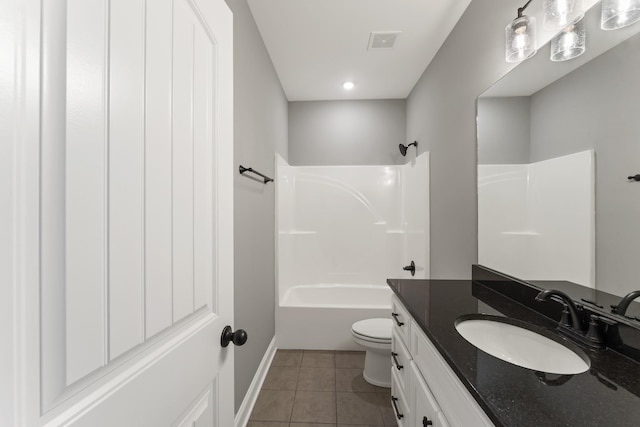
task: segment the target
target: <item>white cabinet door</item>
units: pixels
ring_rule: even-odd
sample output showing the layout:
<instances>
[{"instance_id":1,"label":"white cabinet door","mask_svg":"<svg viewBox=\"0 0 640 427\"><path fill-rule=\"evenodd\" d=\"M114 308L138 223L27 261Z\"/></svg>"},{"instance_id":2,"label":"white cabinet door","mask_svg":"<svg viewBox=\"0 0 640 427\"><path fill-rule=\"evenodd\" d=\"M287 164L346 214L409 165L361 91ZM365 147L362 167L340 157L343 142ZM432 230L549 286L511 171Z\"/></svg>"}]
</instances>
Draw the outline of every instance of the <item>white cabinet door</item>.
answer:
<instances>
[{"instance_id":1,"label":"white cabinet door","mask_svg":"<svg viewBox=\"0 0 640 427\"><path fill-rule=\"evenodd\" d=\"M0 349L0 426L233 426L233 346L222 348L219 339L224 326L233 321L232 15L223 0L7 0L0 7L0 113L2 140L0 151L0 332L4 345Z\"/></svg>"},{"instance_id":2,"label":"white cabinet door","mask_svg":"<svg viewBox=\"0 0 640 427\"><path fill-rule=\"evenodd\" d=\"M415 420L413 425L417 427L448 427L446 419L441 413L438 405L429 388L423 378L415 363L411 362L410 367L411 398L416 400L412 402L414 409L414 414Z\"/></svg>"},{"instance_id":3,"label":"white cabinet door","mask_svg":"<svg viewBox=\"0 0 640 427\"><path fill-rule=\"evenodd\" d=\"M400 383L398 378L398 374L394 371L392 371L391 397L394 414L396 417L398 426L401 427L410 426L413 414L413 410L408 396L407 391L400 387Z\"/></svg>"}]
</instances>

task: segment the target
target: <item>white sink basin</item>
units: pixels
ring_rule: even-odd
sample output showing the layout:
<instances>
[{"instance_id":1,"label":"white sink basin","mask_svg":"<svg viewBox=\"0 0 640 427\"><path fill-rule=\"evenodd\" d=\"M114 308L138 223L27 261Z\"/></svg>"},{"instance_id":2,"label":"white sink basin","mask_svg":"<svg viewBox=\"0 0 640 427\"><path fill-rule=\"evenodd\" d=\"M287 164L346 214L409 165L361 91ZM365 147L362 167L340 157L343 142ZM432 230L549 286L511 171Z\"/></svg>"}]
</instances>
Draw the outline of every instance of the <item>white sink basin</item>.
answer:
<instances>
[{"instance_id":1,"label":"white sink basin","mask_svg":"<svg viewBox=\"0 0 640 427\"><path fill-rule=\"evenodd\" d=\"M587 371L590 367L590 361L588 357L581 349L569 342L560 342L563 340L549 332L547 337L532 331L527 323L513 319L487 315L476 314L463 316L457 319L455 323L456 330L469 342L483 351L505 361L519 366L537 371L555 374L577 374Z\"/></svg>"}]
</instances>

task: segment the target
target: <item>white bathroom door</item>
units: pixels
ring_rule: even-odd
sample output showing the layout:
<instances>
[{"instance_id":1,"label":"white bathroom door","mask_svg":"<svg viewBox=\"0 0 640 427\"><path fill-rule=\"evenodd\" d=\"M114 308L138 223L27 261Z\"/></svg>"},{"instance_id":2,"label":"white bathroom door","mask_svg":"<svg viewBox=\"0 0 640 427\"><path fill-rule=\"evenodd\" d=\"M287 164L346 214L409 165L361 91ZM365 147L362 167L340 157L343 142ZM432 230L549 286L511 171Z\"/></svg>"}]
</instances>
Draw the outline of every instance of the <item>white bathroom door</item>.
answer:
<instances>
[{"instance_id":1,"label":"white bathroom door","mask_svg":"<svg viewBox=\"0 0 640 427\"><path fill-rule=\"evenodd\" d=\"M223 0L6 0L0 10L0 132L0 339L0 425L22 427L44 426L133 427L233 426L233 345L221 348L221 331L233 321L232 14Z\"/></svg>"}]
</instances>

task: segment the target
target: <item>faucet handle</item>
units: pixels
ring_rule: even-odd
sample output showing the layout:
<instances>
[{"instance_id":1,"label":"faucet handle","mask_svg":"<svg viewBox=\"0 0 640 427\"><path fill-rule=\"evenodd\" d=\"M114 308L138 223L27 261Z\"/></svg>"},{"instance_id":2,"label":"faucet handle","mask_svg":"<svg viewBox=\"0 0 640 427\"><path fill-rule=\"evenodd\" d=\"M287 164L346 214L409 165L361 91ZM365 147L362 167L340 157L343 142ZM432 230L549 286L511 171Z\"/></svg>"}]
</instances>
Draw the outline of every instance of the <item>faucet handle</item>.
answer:
<instances>
[{"instance_id":1,"label":"faucet handle","mask_svg":"<svg viewBox=\"0 0 640 427\"><path fill-rule=\"evenodd\" d=\"M560 321L559 324L566 327L570 328L573 326L578 326L576 325L572 325L571 315L567 304L562 301L560 301L563 305L562 316Z\"/></svg>"},{"instance_id":2,"label":"faucet handle","mask_svg":"<svg viewBox=\"0 0 640 427\"><path fill-rule=\"evenodd\" d=\"M555 295L550 297L550 299L561 304L562 304L563 308L559 325L569 328L574 328L577 330L581 330L581 325L573 325L573 322L570 311L569 306L563 299ZM578 311L583 310L581 306L576 304L576 308Z\"/></svg>"},{"instance_id":3,"label":"faucet handle","mask_svg":"<svg viewBox=\"0 0 640 427\"><path fill-rule=\"evenodd\" d=\"M589 340L596 344L604 344L605 340L606 330L607 326L612 326L616 325L616 322L608 318L599 315L591 314L589 317L589 327L586 336Z\"/></svg>"}]
</instances>

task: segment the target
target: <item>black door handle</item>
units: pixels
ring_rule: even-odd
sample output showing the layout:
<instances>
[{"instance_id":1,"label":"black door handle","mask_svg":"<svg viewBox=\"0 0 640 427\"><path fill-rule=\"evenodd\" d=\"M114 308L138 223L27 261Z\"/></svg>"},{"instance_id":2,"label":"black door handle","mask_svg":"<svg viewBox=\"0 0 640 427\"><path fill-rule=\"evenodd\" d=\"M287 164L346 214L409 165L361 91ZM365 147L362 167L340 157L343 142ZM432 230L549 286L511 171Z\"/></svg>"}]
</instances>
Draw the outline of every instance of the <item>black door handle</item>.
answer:
<instances>
[{"instance_id":1,"label":"black door handle","mask_svg":"<svg viewBox=\"0 0 640 427\"><path fill-rule=\"evenodd\" d=\"M231 326L225 326L225 328L223 329L220 342L222 347L227 347L231 341L237 346L241 346L246 343L247 339L247 335L246 331L242 329L238 329L237 331L233 332Z\"/></svg>"},{"instance_id":2,"label":"black door handle","mask_svg":"<svg viewBox=\"0 0 640 427\"><path fill-rule=\"evenodd\" d=\"M410 264L410 265L403 267L403 270L412 272L411 273L411 276L414 276L415 274L415 264L413 260L412 260Z\"/></svg>"}]
</instances>

